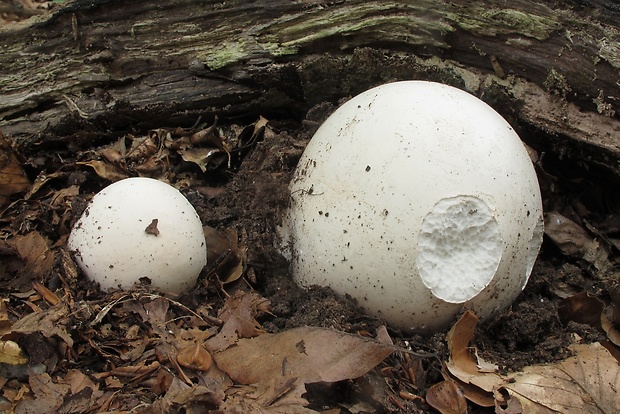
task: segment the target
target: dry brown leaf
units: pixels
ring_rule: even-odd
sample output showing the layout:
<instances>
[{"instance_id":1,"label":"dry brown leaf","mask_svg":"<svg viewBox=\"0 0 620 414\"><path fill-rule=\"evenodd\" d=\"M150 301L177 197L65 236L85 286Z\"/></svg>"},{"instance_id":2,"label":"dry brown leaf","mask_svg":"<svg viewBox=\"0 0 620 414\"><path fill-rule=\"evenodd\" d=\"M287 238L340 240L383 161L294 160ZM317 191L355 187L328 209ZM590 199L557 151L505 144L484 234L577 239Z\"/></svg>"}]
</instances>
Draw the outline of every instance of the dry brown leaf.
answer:
<instances>
[{"instance_id":1,"label":"dry brown leaf","mask_svg":"<svg viewBox=\"0 0 620 414\"><path fill-rule=\"evenodd\" d=\"M484 407L492 407L499 403L505 403L501 395L497 396L482 389L475 385L462 382L455 377L448 374L444 374L444 378L447 378L456 382L461 390L466 399L479 406ZM498 397L499 401L495 398Z\"/></svg>"},{"instance_id":2,"label":"dry brown leaf","mask_svg":"<svg viewBox=\"0 0 620 414\"><path fill-rule=\"evenodd\" d=\"M318 412L305 407L309 402L301 396L306 392L304 384L294 379L287 379L279 378L271 381L253 385L236 386L228 390L226 399L220 408L224 413L273 414L318 414Z\"/></svg>"},{"instance_id":3,"label":"dry brown leaf","mask_svg":"<svg viewBox=\"0 0 620 414\"><path fill-rule=\"evenodd\" d=\"M618 347L620 347L620 284L610 293L611 303L601 315L601 324L611 342ZM616 354L620 354L620 350L616 349L615 353L610 348L610 352Z\"/></svg>"},{"instance_id":4,"label":"dry brown leaf","mask_svg":"<svg viewBox=\"0 0 620 414\"><path fill-rule=\"evenodd\" d=\"M39 332L48 338L57 337L61 339L70 347L73 345L73 340L70 335L66 332L64 320L68 315L68 310L66 305L62 302L57 305L44 311L34 312L23 317L14 323L10 331L1 337L4 339L13 339L30 333Z\"/></svg>"},{"instance_id":5,"label":"dry brown leaf","mask_svg":"<svg viewBox=\"0 0 620 414\"><path fill-rule=\"evenodd\" d=\"M604 308L604 303L596 297L590 295L586 292L582 292L562 300L559 305L558 310L559 317L563 324L565 324L570 321L586 324L596 327L600 327L601 318L601 314Z\"/></svg>"},{"instance_id":6,"label":"dry brown leaf","mask_svg":"<svg viewBox=\"0 0 620 414\"><path fill-rule=\"evenodd\" d=\"M589 413L611 414L620 412L620 365L603 346L597 343L572 345L571 349L575 352L574 356L553 365L538 365L524 368L523 372L515 375L503 386L512 395L518 396L522 403L527 400L545 408L566 414Z\"/></svg>"},{"instance_id":7,"label":"dry brown leaf","mask_svg":"<svg viewBox=\"0 0 620 414\"><path fill-rule=\"evenodd\" d=\"M60 177L63 177L67 174L64 172L56 172L48 174L41 172L37 177L30 188L28 192L23 197L27 200L31 198L38 192L50 181Z\"/></svg>"},{"instance_id":8,"label":"dry brown leaf","mask_svg":"<svg viewBox=\"0 0 620 414\"><path fill-rule=\"evenodd\" d=\"M545 213L544 226L544 232L556 245L565 255L578 258L583 259L592 264L599 270L604 270L610 267L607 251L584 229L576 223L556 211Z\"/></svg>"},{"instance_id":9,"label":"dry brown leaf","mask_svg":"<svg viewBox=\"0 0 620 414\"><path fill-rule=\"evenodd\" d=\"M595 413L608 414L620 412L620 364L601 344L596 343L587 345L579 344L571 346L576 355L555 364L536 365L527 367L521 371L507 377L492 373L482 372L476 367L476 362L467 347L473 336L477 318L467 311L448 333L448 344L452 355L446 366L449 373L466 384L474 385L487 392L492 393L503 403L501 393L496 391L506 390L512 398L518 399L525 413L552 413L561 412L566 414L581 413ZM469 399L466 388L463 388L464 394Z\"/></svg>"},{"instance_id":10,"label":"dry brown leaf","mask_svg":"<svg viewBox=\"0 0 620 414\"><path fill-rule=\"evenodd\" d=\"M581 258L587 251L591 249L593 238L588 234L586 230L573 221L562 215L556 211L545 213L545 221L544 225L545 233L560 249L562 253L569 256L573 256Z\"/></svg>"},{"instance_id":11,"label":"dry brown leaf","mask_svg":"<svg viewBox=\"0 0 620 414\"><path fill-rule=\"evenodd\" d=\"M56 294L40 283L35 281L32 285L33 285L33 289L44 299L49 303L53 305L59 304L60 300Z\"/></svg>"},{"instance_id":12,"label":"dry brown leaf","mask_svg":"<svg viewBox=\"0 0 620 414\"><path fill-rule=\"evenodd\" d=\"M56 412L63 403L65 397L70 391L70 385L55 383L47 372L40 374L31 374L29 377L29 384L35 398L27 397L19 401L15 409L15 413L47 413Z\"/></svg>"},{"instance_id":13,"label":"dry brown leaf","mask_svg":"<svg viewBox=\"0 0 620 414\"><path fill-rule=\"evenodd\" d=\"M212 365L213 359L210 353L198 342L191 342L179 350L176 357L178 363L182 366L189 368L203 371L207 371Z\"/></svg>"},{"instance_id":14,"label":"dry brown leaf","mask_svg":"<svg viewBox=\"0 0 620 414\"><path fill-rule=\"evenodd\" d=\"M246 249L240 246L238 242L238 234L236 230L232 229L227 229L223 232L217 230L208 226L204 226L203 229L207 245L207 249L208 255L207 259L208 265L207 267L210 274L215 274L224 284L233 282L241 276L245 267Z\"/></svg>"},{"instance_id":15,"label":"dry brown leaf","mask_svg":"<svg viewBox=\"0 0 620 414\"><path fill-rule=\"evenodd\" d=\"M269 301L256 293L237 291L234 295L228 298L224 306L219 313L219 318L225 322L219 333L214 337L208 340L205 345L209 351L214 352L224 350L236 342L240 338L249 338L260 334L263 332L262 328L255 318L259 315L264 314L269 309Z\"/></svg>"},{"instance_id":16,"label":"dry brown leaf","mask_svg":"<svg viewBox=\"0 0 620 414\"><path fill-rule=\"evenodd\" d=\"M61 248L57 250L59 257L58 263L59 262L60 273L64 276L67 281L72 281L76 280L79 276L79 271L77 265L66 248Z\"/></svg>"},{"instance_id":17,"label":"dry brown leaf","mask_svg":"<svg viewBox=\"0 0 620 414\"><path fill-rule=\"evenodd\" d=\"M212 390L203 385L196 385L190 386L175 377L161 400L161 412L165 413L174 412L178 412L182 406L183 412L188 413L208 412L207 408L211 407L216 408L221 405L225 397L224 391L218 390ZM152 408L147 408L143 411L136 411L146 413L153 413Z\"/></svg>"},{"instance_id":18,"label":"dry brown leaf","mask_svg":"<svg viewBox=\"0 0 620 414\"><path fill-rule=\"evenodd\" d=\"M139 300L130 300L123 302L122 307L125 311L135 313L139 315L143 322L149 323L158 334L167 334L166 328L166 324L168 321L168 312L170 305L170 300L166 298L156 295L139 295ZM111 303L115 304L118 300Z\"/></svg>"},{"instance_id":19,"label":"dry brown leaf","mask_svg":"<svg viewBox=\"0 0 620 414\"><path fill-rule=\"evenodd\" d=\"M128 173L114 165L98 160L92 160L85 162L77 162L76 165L82 165L90 167L94 169L98 176L105 179L113 182L130 177Z\"/></svg>"},{"instance_id":20,"label":"dry brown leaf","mask_svg":"<svg viewBox=\"0 0 620 414\"><path fill-rule=\"evenodd\" d=\"M501 384L503 380L498 374L486 372L478 367L478 363L473 353L469 347L469 343L473 339L478 318L473 312L467 311L463 315L454 325L448 333L447 338L448 345L450 352L450 357L448 361L445 365L449 373L466 384L470 384L480 388L491 395L498 384ZM465 396L470 400L470 395L464 387ZM479 397L471 395L471 399Z\"/></svg>"},{"instance_id":21,"label":"dry brown leaf","mask_svg":"<svg viewBox=\"0 0 620 414\"><path fill-rule=\"evenodd\" d=\"M503 407L496 400L495 406L495 410L496 414L524 414L523 407L519 399L512 397L514 398L508 398L505 408ZM534 411L527 411L530 412L536 412Z\"/></svg>"},{"instance_id":22,"label":"dry brown leaf","mask_svg":"<svg viewBox=\"0 0 620 414\"><path fill-rule=\"evenodd\" d=\"M99 150L97 153L108 161L112 163L121 163L126 155L127 151L126 141L126 137L124 136L116 141L109 145Z\"/></svg>"},{"instance_id":23,"label":"dry brown leaf","mask_svg":"<svg viewBox=\"0 0 620 414\"><path fill-rule=\"evenodd\" d=\"M184 161L191 162L197 165L201 170L204 174L207 170L207 168L214 158L216 156L223 153L223 151L219 149L215 148L191 148L187 149L180 149L176 151L180 154Z\"/></svg>"},{"instance_id":24,"label":"dry brown leaf","mask_svg":"<svg viewBox=\"0 0 620 414\"><path fill-rule=\"evenodd\" d=\"M152 342L149 337L145 336L145 337L137 339L128 343L127 344L127 349L119 351L119 356L122 361L135 361L139 359L143 354L146 349Z\"/></svg>"},{"instance_id":25,"label":"dry brown leaf","mask_svg":"<svg viewBox=\"0 0 620 414\"><path fill-rule=\"evenodd\" d=\"M161 365L158 361L154 361L147 365L145 361L141 361L136 365L127 366L123 366L115 368L106 374L114 377L127 378L133 381L140 377L144 377L149 375L159 369Z\"/></svg>"},{"instance_id":26,"label":"dry brown leaf","mask_svg":"<svg viewBox=\"0 0 620 414\"><path fill-rule=\"evenodd\" d=\"M104 382L106 387L108 391L111 390L119 390L121 389L125 386L119 378L112 376L110 376L105 378Z\"/></svg>"},{"instance_id":27,"label":"dry brown leaf","mask_svg":"<svg viewBox=\"0 0 620 414\"><path fill-rule=\"evenodd\" d=\"M618 324L614 321L615 317L614 313L614 307L608 306L605 310L605 312L602 312L600 321L602 329L606 332L608 338L611 343L620 348L620 329L618 329Z\"/></svg>"},{"instance_id":28,"label":"dry brown leaf","mask_svg":"<svg viewBox=\"0 0 620 414\"><path fill-rule=\"evenodd\" d=\"M81 392L85 389L89 389L93 391L93 395L100 395L101 393L97 384L96 384L88 377L80 371L76 369L70 369L65 376L60 382L69 385L72 396Z\"/></svg>"},{"instance_id":29,"label":"dry brown leaf","mask_svg":"<svg viewBox=\"0 0 620 414\"><path fill-rule=\"evenodd\" d=\"M254 124L246 126L241 132L237 138L238 142L236 146L236 151L253 145L257 142L261 140L263 137L269 121L265 117L260 116L258 120Z\"/></svg>"},{"instance_id":30,"label":"dry brown leaf","mask_svg":"<svg viewBox=\"0 0 620 414\"><path fill-rule=\"evenodd\" d=\"M160 140L156 134L149 134L148 136L139 138L131 137L131 145L129 149L126 149L125 158L129 161L142 163L161 152L162 146L159 144Z\"/></svg>"},{"instance_id":31,"label":"dry brown leaf","mask_svg":"<svg viewBox=\"0 0 620 414\"><path fill-rule=\"evenodd\" d=\"M14 194L26 191L31 185L30 181L23 169L22 165L17 156L13 151L8 141L4 138L0 131L0 208L7 204L10 200L10 196Z\"/></svg>"},{"instance_id":32,"label":"dry brown leaf","mask_svg":"<svg viewBox=\"0 0 620 414\"><path fill-rule=\"evenodd\" d=\"M7 304L8 298L3 298L5 299L0 300L0 336L1 336L8 332L12 326L12 322L10 321L7 309Z\"/></svg>"},{"instance_id":33,"label":"dry brown leaf","mask_svg":"<svg viewBox=\"0 0 620 414\"><path fill-rule=\"evenodd\" d=\"M215 363L234 380L242 384L254 384L280 377L297 378L304 383L325 382L333 382L360 377L372 369L395 350L394 346L387 345L371 339L324 328L302 327L272 335L264 334L255 338L239 340L236 345L214 355Z\"/></svg>"},{"instance_id":34,"label":"dry brown leaf","mask_svg":"<svg viewBox=\"0 0 620 414\"><path fill-rule=\"evenodd\" d=\"M426 402L442 414L463 414L467 413L467 403L464 395L455 382L451 381L442 381L432 386L426 393Z\"/></svg>"},{"instance_id":35,"label":"dry brown leaf","mask_svg":"<svg viewBox=\"0 0 620 414\"><path fill-rule=\"evenodd\" d=\"M25 235L17 235L8 242L15 250L20 258L24 262L24 266L18 271L17 278L13 281L12 285L16 288L22 287L29 284L35 280L42 281L51 273L55 257L54 252L50 249L48 240L35 230Z\"/></svg>"},{"instance_id":36,"label":"dry brown leaf","mask_svg":"<svg viewBox=\"0 0 620 414\"><path fill-rule=\"evenodd\" d=\"M617 313L618 311L617 318L615 315L614 319L616 323L620 323L620 285L619 285L614 288L614 290L610 293L611 301L612 299L612 303L616 308Z\"/></svg>"}]
</instances>

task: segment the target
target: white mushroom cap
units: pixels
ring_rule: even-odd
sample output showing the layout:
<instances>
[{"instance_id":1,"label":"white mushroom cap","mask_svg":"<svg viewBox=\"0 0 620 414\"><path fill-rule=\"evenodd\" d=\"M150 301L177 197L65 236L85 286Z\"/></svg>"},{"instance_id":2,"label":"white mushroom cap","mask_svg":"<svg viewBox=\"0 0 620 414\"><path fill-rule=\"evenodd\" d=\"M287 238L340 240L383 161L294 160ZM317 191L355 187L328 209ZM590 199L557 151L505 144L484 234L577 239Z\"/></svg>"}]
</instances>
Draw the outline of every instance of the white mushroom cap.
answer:
<instances>
[{"instance_id":1,"label":"white mushroom cap","mask_svg":"<svg viewBox=\"0 0 620 414\"><path fill-rule=\"evenodd\" d=\"M484 102L459 89L431 82L408 81L388 84L367 91L350 100L329 117L313 137L300 160L290 187L292 203L283 225L282 234L288 243L293 277L304 286L315 284L332 287L338 293L351 295L369 312L400 328L428 330L446 327L465 306L483 317L510 305L524 287L529 277L542 240L542 203L536 174L522 142L507 122Z\"/></svg>"},{"instance_id":2,"label":"white mushroom cap","mask_svg":"<svg viewBox=\"0 0 620 414\"><path fill-rule=\"evenodd\" d=\"M192 205L177 189L163 182L148 178L128 178L110 185L95 195L72 230L68 242L69 248L73 251L79 266L89 278L99 283L102 289L116 287L129 288L142 277L149 277L153 286L172 293L181 293L193 287L207 260L206 244L201 221Z\"/></svg>"}]
</instances>

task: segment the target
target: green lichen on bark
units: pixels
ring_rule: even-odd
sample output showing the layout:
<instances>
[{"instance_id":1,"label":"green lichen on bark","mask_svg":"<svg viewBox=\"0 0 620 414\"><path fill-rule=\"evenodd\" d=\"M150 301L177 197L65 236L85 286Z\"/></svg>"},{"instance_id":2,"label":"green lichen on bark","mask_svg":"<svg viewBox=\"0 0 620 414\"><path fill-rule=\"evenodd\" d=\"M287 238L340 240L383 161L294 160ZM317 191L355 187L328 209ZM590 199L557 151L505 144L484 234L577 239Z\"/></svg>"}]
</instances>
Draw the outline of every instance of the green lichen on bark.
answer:
<instances>
[{"instance_id":1,"label":"green lichen on bark","mask_svg":"<svg viewBox=\"0 0 620 414\"><path fill-rule=\"evenodd\" d=\"M444 21L441 14L434 11L427 0L409 3L400 3L375 1L373 2L350 2L334 10L329 8L319 8L313 11L284 16L266 25L256 33L258 42L271 53L277 56L297 53L300 48L337 38L344 38L349 48L374 42L425 45L445 48L449 47L444 38L447 33L454 31L453 27Z\"/></svg>"},{"instance_id":2,"label":"green lichen on bark","mask_svg":"<svg viewBox=\"0 0 620 414\"><path fill-rule=\"evenodd\" d=\"M541 41L546 39L554 32L562 27L558 14L547 8L544 14L535 14L510 8L485 8L473 2L465 6L455 7L448 17L452 20L462 29L481 36L514 35L523 36Z\"/></svg>"}]
</instances>

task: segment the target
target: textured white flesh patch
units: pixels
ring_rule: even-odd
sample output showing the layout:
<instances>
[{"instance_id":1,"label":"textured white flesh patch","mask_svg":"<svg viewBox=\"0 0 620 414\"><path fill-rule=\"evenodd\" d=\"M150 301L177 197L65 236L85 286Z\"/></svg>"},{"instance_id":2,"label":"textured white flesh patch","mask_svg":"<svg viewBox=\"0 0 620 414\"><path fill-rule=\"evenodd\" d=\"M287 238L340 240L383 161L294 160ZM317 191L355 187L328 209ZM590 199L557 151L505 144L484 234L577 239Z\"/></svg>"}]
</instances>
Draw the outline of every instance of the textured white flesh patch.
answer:
<instances>
[{"instance_id":1,"label":"textured white flesh patch","mask_svg":"<svg viewBox=\"0 0 620 414\"><path fill-rule=\"evenodd\" d=\"M442 199L435 205L430 213L424 218L418 240L418 249L417 264L422 281L436 297L450 303L462 303L475 297L491 282L499 266L503 251L503 245L498 224L487 204L479 198L467 195Z\"/></svg>"},{"instance_id":2,"label":"textured white flesh patch","mask_svg":"<svg viewBox=\"0 0 620 414\"><path fill-rule=\"evenodd\" d=\"M544 230L544 220L541 214L533 230L532 237L528 243L528 248L526 262L526 277L522 289L526 287L525 286L533 269L536 260L542 243Z\"/></svg>"}]
</instances>

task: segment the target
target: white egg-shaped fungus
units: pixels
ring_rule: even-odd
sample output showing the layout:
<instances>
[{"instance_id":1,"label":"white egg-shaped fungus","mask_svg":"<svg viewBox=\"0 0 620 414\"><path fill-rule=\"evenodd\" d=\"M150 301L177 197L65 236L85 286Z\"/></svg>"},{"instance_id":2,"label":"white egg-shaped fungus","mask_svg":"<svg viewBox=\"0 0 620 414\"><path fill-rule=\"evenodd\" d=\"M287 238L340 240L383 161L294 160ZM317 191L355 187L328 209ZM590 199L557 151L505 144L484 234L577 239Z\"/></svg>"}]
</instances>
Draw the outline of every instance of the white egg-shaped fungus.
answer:
<instances>
[{"instance_id":1,"label":"white egg-shaped fungus","mask_svg":"<svg viewBox=\"0 0 620 414\"><path fill-rule=\"evenodd\" d=\"M127 178L109 185L94 196L70 233L68 245L73 252L79 266L87 277L99 283L102 289L117 288L129 288L144 277L150 279L152 285L164 291L177 294L185 292L195 285L197 279L207 260L206 242L201 221L192 205L177 189L163 182L148 178Z\"/></svg>"},{"instance_id":2,"label":"white egg-shaped fungus","mask_svg":"<svg viewBox=\"0 0 620 414\"><path fill-rule=\"evenodd\" d=\"M536 174L525 147L511 126L483 101L454 87L426 81L404 81L379 86L354 97L333 113L318 130L303 153L290 185L291 204L280 229L285 253L290 257L293 276L299 284L330 286L338 293L352 295L367 312L403 329L435 330L447 327L462 309L471 309L483 318L509 306L526 285L542 241L542 202Z\"/></svg>"}]
</instances>

